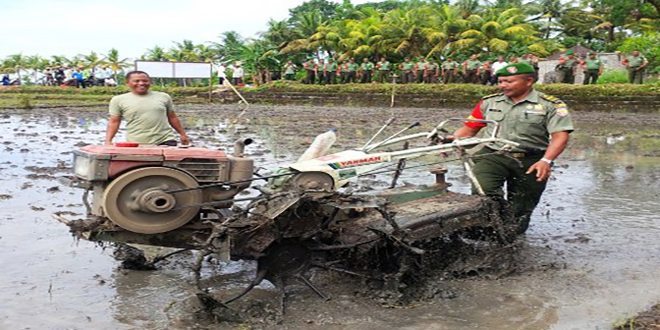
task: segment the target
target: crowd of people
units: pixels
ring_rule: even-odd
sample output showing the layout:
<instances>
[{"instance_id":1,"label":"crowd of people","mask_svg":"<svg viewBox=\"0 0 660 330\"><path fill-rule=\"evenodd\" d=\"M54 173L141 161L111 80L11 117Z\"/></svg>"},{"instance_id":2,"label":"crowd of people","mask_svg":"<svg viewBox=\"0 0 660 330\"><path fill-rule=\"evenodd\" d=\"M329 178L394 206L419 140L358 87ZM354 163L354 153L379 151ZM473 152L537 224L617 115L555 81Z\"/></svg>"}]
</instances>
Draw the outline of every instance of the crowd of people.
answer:
<instances>
[{"instance_id":1,"label":"crowd of people","mask_svg":"<svg viewBox=\"0 0 660 330\"><path fill-rule=\"evenodd\" d=\"M39 77L36 82L41 85L52 86L69 86L81 88L85 88L91 86L117 86L117 80L114 78L115 72L107 66L95 67L88 69L84 69L84 67L78 67L59 66L55 67L49 67L42 71L36 71L32 73ZM19 85L23 83L18 78L11 80L9 75L5 74L0 81L2 85Z\"/></svg>"},{"instance_id":2,"label":"crowd of people","mask_svg":"<svg viewBox=\"0 0 660 330\"><path fill-rule=\"evenodd\" d=\"M282 70L282 76L287 80L296 80L296 73L300 70L304 70L303 84L332 84L385 82L408 83L467 83L489 85L493 85L497 83L495 72L509 64L522 63L532 66L538 76L539 66L539 58L532 54L526 54L520 57L512 56L507 59L503 56L498 56L495 61L488 60L482 61L478 54L472 54L468 59L462 62L457 62L449 56L440 62L433 59L405 57L402 63L392 63L384 56L374 63L368 58L364 58L360 61L353 58L339 61L332 58L322 59L310 59L297 66L291 61L286 63ZM593 51L586 56L577 57L571 49L559 58L558 63L554 69L556 80L551 82L574 84L579 69L584 72L583 84L595 84L603 72L604 64ZM622 64L628 69L631 83L641 83L645 68L649 62L636 50L630 55L624 57Z\"/></svg>"}]
</instances>

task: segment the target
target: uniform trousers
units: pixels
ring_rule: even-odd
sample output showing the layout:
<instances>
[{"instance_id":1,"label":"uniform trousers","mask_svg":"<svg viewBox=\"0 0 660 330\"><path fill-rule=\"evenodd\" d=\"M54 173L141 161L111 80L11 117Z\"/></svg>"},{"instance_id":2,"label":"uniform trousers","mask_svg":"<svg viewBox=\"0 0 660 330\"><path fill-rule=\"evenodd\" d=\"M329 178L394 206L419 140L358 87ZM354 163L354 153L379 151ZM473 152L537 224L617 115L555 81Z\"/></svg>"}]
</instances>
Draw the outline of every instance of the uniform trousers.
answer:
<instances>
[{"instance_id":1,"label":"uniform trousers","mask_svg":"<svg viewBox=\"0 0 660 330\"><path fill-rule=\"evenodd\" d=\"M644 69L638 69L638 67L632 67L628 69L629 78L629 82L633 84L642 84L643 82Z\"/></svg>"},{"instance_id":2,"label":"uniform trousers","mask_svg":"<svg viewBox=\"0 0 660 330\"><path fill-rule=\"evenodd\" d=\"M536 172L525 174L529 167L542 157L542 153L537 153L516 158L506 154L488 154L494 151L485 148L476 154L481 156L474 158L473 172L485 194L492 197L504 198L504 187L506 183L506 198L513 212L515 219L519 224L519 233L524 233L528 227L531 215L539 201L548 181L536 182ZM477 192L473 186L473 193Z\"/></svg>"}]
</instances>

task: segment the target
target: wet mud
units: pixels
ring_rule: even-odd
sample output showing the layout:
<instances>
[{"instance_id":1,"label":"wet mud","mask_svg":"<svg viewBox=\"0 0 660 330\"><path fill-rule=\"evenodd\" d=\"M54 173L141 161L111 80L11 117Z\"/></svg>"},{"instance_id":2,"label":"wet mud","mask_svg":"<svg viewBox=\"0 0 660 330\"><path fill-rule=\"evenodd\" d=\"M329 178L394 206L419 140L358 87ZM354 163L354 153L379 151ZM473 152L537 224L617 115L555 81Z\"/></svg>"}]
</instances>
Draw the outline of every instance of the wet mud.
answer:
<instances>
[{"instance_id":1,"label":"wet mud","mask_svg":"<svg viewBox=\"0 0 660 330\"><path fill-rule=\"evenodd\" d=\"M657 276L660 271L660 201L660 119L656 114L609 112L576 112L577 129L567 150L560 160L526 235L506 247L475 243L452 247L455 259L429 274L426 283L414 289L416 299L402 303L379 283L329 271L311 271L312 281L332 299L325 302L306 287L295 282L287 286L286 316L279 315L279 291L267 281L229 308L202 305L191 285L194 252L158 263L156 271L132 271L121 268L110 247L72 238L65 226L50 217L54 212L71 219L83 216L82 191L66 186L73 149L82 145L102 143L106 121L104 108L96 112L74 108L3 112L0 123L3 134L0 143L0 262L4 269L0 277L0 328L90 328L103 329L218 328L218 319L225 320L220 327L297 328L511 329L608 329L616 322L660 301ZM447 117L464 117L470 109L368 108L281 106L253 106L241 116L238 131L226 122L238 117L241 111L233 106L180 105L178 110L194 143L208 147L227 148L239 136L255 138L257 142L247 150L259 166L270 169L287 164L298 156L317 134L334 127L340 131L333 151L360 146L392 115L399 124L385 133L391 133L418 120L426 131ZM254 277L255 265L249 261L223 262L209 259L202 270L202 279L214 297L229 297L240 291ZM469 193L469 182L458 164L446 163L453 191ZM433 176L421 169L404 171L399 183L431 183ZM361 179L361 186L386 187L385 177Z\"/></svg>"}]
</instances>

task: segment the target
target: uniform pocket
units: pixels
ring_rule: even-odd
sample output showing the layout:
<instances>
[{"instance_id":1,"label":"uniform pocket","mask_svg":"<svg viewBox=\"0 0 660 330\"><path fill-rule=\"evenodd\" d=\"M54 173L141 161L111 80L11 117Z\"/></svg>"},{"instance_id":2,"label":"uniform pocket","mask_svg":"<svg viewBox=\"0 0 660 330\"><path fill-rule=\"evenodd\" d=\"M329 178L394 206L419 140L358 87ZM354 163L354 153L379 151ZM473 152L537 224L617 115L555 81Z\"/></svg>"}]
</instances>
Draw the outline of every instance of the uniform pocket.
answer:
<instances>
[{"instance_id":1,"label":"uniform pocket","mask_svg":"<svg viewBox=\"0 0 660 330\"><path fill-rule=\"evenodd\" d=\"M489 109L486 111L485 118L487 120L501 121L504 119L505 115L503 110L499 109Z\"/></svg>"},{"instance_id":2,"label":"uniform pocket","mask_svg":"<svg viewBox=\"0 0 660 330\"><path fill-rule=\"evenodd\" d=\"M526 110L522 112L521 116L520 121L524 123L535 124L540 124L544 122L546 117L546 112L531 110Z\"/></svg>"}]
</instances>

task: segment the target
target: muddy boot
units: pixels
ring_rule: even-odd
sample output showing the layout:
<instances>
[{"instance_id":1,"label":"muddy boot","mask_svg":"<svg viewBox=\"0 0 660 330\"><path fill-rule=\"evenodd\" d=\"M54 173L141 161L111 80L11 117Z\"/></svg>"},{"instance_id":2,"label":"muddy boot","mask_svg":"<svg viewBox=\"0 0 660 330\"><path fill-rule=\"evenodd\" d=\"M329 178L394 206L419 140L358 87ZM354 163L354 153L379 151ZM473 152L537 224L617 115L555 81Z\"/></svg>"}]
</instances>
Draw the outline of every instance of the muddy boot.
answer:
<instances>
[{"instance_id":1,"label":"muddy boot","mask_svg":"<svg viewBox=\"0 0 660 330\"><path fill-rule=\"evenodd\" d=\"M524 234L528 228L530 223L531 215L523 215L516 218L517 225L517 229L516 233L519 235Z\"/></svg>"},{"instance_id":2,"label":"muddy boot","mask_svg":"<svg viewBox=\"0 0 660 330\"><path fill-rule=\"evenodd\" d=\"M491 198L495 203L498 212L493 212L492 216L495 221L494 228L496 232L496 238L502 243L510 243L514 241L519 234L521 234L520 229L520 219L515 217L511 204L511 203L502 197L496 196L491 196ZM526 229L529 222L529 218L524 228Z\"/></svg>"}]
</instances>

